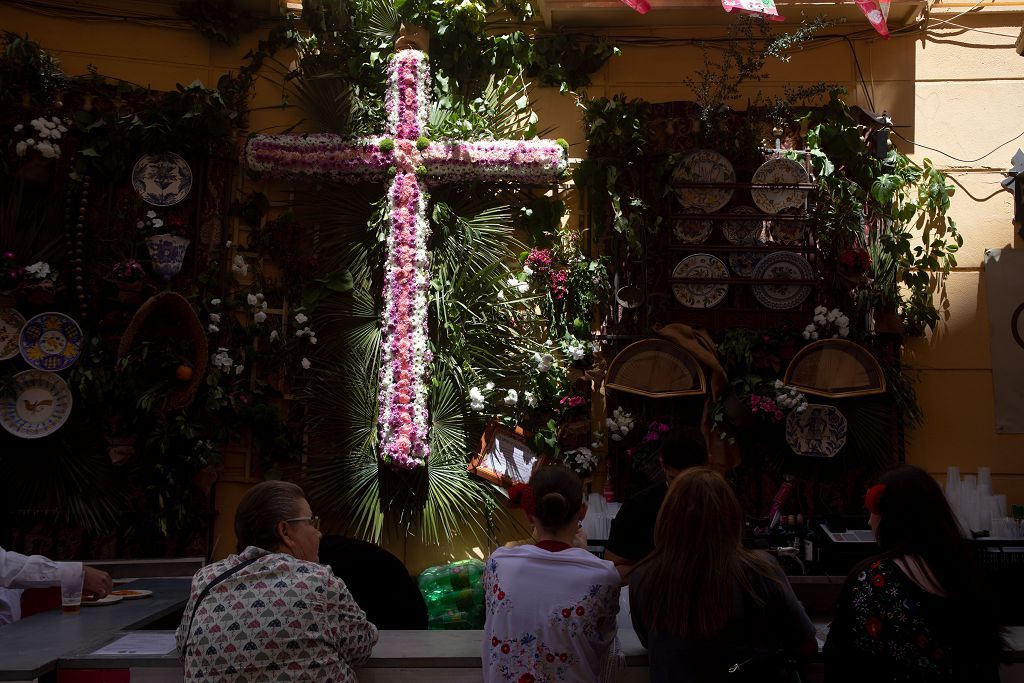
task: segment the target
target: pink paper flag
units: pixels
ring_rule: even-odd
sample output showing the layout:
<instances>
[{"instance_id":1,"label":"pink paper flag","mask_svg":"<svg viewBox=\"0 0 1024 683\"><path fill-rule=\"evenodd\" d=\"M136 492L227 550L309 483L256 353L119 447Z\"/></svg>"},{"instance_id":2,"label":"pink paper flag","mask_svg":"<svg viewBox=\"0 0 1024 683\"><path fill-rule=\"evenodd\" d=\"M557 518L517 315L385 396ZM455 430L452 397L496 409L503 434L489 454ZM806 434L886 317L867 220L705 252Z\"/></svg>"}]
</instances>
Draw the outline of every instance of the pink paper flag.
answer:
<instances>
[{"instance_id":1,"label":"pink paper flag","mask_svg":"<svg viewBox=\"0 0 1024 683\"><path fill-rule=\"evenodd\" d=\"M760 15L771 21L785 21L784 17L778 13L774 0L721 0L723 7L727 13L735 10L745 14L756 15Z\"/></svg>"},{"instance_id":2,"label":"pink paper flag","mask_svg":"<svg viewBox=\"0 0 1024 683\"><path fill-rule=\"evenodd\" d=\"M624 4L642 14L646 14L651 8L650 3L646 0L621 0Z\"/></svg>"},{"instance_id":3,"label":"pink paper flag","mask_svg":"<svg viewBox=\"0 0 1024 683\"><path fill-rule=\"evenodd\" d=\"M889 39L889 33L886 22L886 17L878 0L856 0L858 6L869 22L884 39Z\"/></svg>"}]
</instances>

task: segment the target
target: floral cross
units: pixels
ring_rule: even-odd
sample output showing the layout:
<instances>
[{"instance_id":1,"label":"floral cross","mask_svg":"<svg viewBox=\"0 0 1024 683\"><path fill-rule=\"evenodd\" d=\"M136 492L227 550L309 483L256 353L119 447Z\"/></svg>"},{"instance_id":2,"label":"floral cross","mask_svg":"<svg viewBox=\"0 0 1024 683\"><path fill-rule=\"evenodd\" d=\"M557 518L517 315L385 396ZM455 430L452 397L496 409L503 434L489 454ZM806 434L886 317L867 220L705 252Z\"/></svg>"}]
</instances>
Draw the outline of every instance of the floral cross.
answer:
<instances>
[{"instance_id":1,"label":"floral cross","mask_svg":"<svg viewBox=\"0 0 1024 683\"><path fill-rule=\"evenodd\" d=\"M432 356L428 347L427 308L430 281L427 243L431 232L425 210L429 201L428 186L465 180L545 182L556 179L567 166L565 148L555 141L529 140L429 141L425 136L430 78L427 54L417 49L398 50L390 64L386 104L390 137L370 137L351 140L330 134L252 136L245 149L245 162L255 171L286 178L317 178L351 182L391 179L387 269L385 280L379 405L380 457L387 463L406 470L425 465L429 452L428 374Z\"/></svg>"}]
</instances>

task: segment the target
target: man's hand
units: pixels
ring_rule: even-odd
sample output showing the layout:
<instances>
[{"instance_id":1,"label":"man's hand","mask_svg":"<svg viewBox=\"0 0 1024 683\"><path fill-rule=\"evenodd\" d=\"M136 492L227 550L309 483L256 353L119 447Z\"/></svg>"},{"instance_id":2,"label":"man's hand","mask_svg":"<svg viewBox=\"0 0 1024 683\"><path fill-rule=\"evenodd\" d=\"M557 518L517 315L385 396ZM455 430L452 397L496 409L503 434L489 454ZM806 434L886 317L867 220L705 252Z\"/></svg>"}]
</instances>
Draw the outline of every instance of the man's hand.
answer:
<instances>
[{"instance_id":1,"label":"man's hand","mask_svg":"<svg viewBox=\"0 0 1024 683\"><path fill-rule=\"evenodd\" d=\"M112 577L107 572L90 567L84 566L83 594L93 594L97 599L101 599L109 595L113 587Z\"/></svg>"}]
</instances>

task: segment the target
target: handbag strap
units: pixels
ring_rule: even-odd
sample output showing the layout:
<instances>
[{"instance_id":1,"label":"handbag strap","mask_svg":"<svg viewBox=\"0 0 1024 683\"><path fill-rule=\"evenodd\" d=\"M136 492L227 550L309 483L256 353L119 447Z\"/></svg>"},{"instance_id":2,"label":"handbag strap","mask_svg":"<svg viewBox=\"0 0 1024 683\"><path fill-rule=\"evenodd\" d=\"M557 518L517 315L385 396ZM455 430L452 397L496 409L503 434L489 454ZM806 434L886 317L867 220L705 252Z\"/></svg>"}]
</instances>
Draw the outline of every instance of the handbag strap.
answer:
<instances>
[{"instance_id":1,"label":"handbag strap","mask_svg":"<svg viewBox=\"0 0 1024 683\"><path fill-rule=\"evenodd\" d=\"M203 600L209 593L212 588L264 556L260 556L243 561L218 575L204 587L197 597L190 616L188 630L181 649L182 655L187 655L187 651L195 616L200 605Z\"/></svg>"}]
</instances>

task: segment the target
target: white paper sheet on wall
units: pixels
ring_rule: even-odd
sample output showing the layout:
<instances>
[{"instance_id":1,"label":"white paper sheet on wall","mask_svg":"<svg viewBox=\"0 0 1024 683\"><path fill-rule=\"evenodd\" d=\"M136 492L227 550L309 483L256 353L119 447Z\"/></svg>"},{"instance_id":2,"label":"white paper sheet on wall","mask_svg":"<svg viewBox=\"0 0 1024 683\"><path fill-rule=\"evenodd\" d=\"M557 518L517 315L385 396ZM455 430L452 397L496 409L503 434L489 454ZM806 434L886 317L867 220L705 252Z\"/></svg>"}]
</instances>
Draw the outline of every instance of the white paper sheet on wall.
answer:
<instances>
[{"instance_id":1,"label":"white paper sheet on wall","mask_svg":"<svg viewBox=\"0 0 1024 683\"><path fill-rule=\"evenodd\" d=\"M1015 433L1024 433L1024 251L1011 249L987 249L985 253L984 283L986 287L990 335L995 422L995 431L1002 434Z\"/></svg>"}]
</instances>

